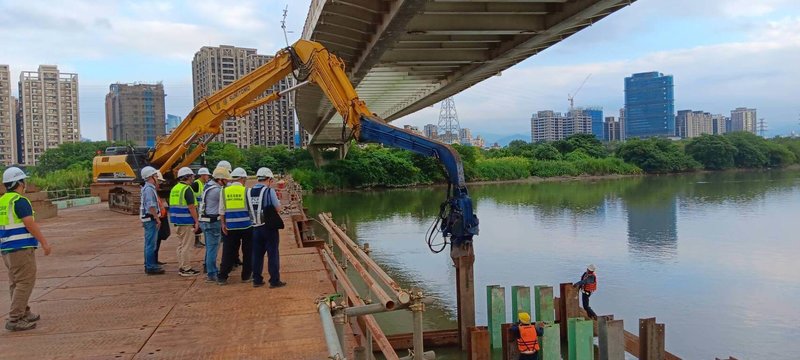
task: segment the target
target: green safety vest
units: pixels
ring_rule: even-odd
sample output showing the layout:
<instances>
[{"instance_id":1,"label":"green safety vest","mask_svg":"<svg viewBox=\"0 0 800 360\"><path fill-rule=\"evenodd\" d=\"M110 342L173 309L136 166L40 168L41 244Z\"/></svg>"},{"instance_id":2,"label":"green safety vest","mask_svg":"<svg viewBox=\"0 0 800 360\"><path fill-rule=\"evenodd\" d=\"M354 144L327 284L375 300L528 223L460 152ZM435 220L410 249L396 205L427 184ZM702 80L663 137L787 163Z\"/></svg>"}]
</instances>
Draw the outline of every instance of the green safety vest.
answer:
<instances>
[{"instance_id":1,"label":"green safety vest","mask_svg":"<svg viewBox=\"0 0 800 360\"><path fill-rule=\"evenodd\" d=\"M185 191L192 191L190 186L180 182L171 189L169 203L170 206L169 213L170 222L174 225L179 226L187 226L194 225L194 220L192 217L185 199Z\"/></svg>"},{"instance_id":2,"label":"green safety vest","mask_svg":"<svg viewBox=\"0 0 800 360\"><path fill-rule=\"evenodd\" d=\"M240 184L234 184L223 189L225 205L225 224L227 228L233 230L250 228L252 226L252 222L250 218L250 213L247 207L245 198L247 190L247 188Z\"/></svg>"},{"instance_id":3,"label":"green safety vest","mask_svg":"<svg viewBox=\"0 0 800 360\"><path fill-rule=\"evenodd\" d=\"M30 205L30 200L15 192L6 192L0 199L0 251L7 252L28 248L37 248L38 242L34 236L28 231L23 222L17 215L14 209L14 204L19 200L27 201Z\"/></svg>"}]
</instances>

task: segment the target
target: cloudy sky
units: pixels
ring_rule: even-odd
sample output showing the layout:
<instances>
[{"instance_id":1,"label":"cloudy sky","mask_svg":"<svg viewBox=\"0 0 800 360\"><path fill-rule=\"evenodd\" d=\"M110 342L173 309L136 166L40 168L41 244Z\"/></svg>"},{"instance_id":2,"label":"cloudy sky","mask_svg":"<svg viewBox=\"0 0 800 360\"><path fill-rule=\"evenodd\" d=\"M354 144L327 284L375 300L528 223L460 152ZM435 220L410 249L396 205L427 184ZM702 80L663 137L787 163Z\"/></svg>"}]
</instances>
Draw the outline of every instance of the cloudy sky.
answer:
<instances>
[{"instance_id":1,"label":"cloudy sky","mask_svg":"<svg viewBox=\"0 0 800 360\"><path fill-rule=\"evenodd\" d=\"M635 72L656 71L675 76L675 110L690 109L727 114L737 106L757 107L759 116L766 119L771 135L800 131L800 2L793 0L641 0L509 70L455 96L461 126L492 136L529 133L531 113L540 110L566 111L568 97L590 73L590 78L575 99L576 106L603 106L606 116L616 116L624 103L623 78ZM0 0L0 64L10 64L13 79L18 79L20 71L36 70L39 64L57 64L62 71L79 73L80 83L81 130L84 137L96 140L104 138L104 97L111 82L163 82L167 95L167 113L184 116L192 108L191 59L200 46L225 44L257 48L260 53L272 54L285 45L280 26L283 8L289 4L288 25L290 41L299 37L310 0L166 1L43 1ZM423 125L438 120L438 105L400 119L397 124Z\"/></svg>"}]
</instances>

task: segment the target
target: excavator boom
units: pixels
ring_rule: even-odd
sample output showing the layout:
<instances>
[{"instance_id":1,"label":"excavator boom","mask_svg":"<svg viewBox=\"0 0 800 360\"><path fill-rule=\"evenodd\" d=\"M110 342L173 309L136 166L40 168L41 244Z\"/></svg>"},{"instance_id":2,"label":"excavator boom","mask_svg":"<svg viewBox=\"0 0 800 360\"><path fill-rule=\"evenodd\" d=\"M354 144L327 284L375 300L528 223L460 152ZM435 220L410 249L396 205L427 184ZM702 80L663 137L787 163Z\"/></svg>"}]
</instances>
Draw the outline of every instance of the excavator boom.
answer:
<instances>
[{"instance_id":1,"label":"excavator boom","mask_svg":"<svg viewBox=\"0 0 800 360\"><path fill-rule=\"evenodd\" d=\"M279 51L274 58L257 69L201 101L169 136L162 138L148 155L147 163L156 167L169 179L178 169L191 163L206 150L206 146L221 130L221 126L226 119L243 116L249 110L279 98L281 93L264 94L267 90L294 71L301 83L296 86L313 83L320 87L340 115L356 140L363 142L373 142L409 150L428 156L436 157L443 163L450 183L447 200L442 204L441 231L453 245L467 246L471 244L472 237L478 234L478 218L473 214L472 203L465 186L462 164L457 152L450 146L389 125L370 112L365 103L359 99L344 70L344 63L320 44L312 41L300 40L291 46ZM128 179L132 176L138 178L139 169L146 164L127 162L131 169L119 170L122 159L111 156L95 158L95 181L101 181L102 174L114 174L111 179Z\"/></svg>"}]
</instances>

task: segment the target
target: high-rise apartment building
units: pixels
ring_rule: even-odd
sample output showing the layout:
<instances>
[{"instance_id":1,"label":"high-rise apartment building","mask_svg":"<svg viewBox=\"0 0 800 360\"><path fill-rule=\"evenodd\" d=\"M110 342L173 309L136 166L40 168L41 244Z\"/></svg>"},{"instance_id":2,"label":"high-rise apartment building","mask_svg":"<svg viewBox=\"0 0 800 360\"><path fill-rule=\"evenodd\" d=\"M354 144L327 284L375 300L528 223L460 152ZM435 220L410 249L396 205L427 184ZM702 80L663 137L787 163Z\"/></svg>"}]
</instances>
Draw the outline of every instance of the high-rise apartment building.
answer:
<instances>
[{"instance_id":1,"label":"high-rise apartment building","mask_svg":"<svg viewBox=\"0 0 800 360\"><path fill-rule=\"evenodd\" d=\"M566 115L549 110L539 111L531 117L531 136L532 142L557 141L574 134L592 134L592 118L582 110L577 109L567 113Z\"/></svg>"},{"instance_id":2,"label":"high-rise apartment building","mask_svg":"<svg viewBox=\"0 0 800 360\"><path fill-rule=\"evenodd\" d=\"M480 135L479 135L473 140L472 145L479 148L484 148L485 146L485 139Z\"/></svg>"},{"instance_id":3,"label":"high-rise apartment building","mask_svg":"<svg viewBox=\"0 0 800 360\"><path fill-rule=\"evenodd\" d=\"M473 139L471 134L471 130L468 128L460 128L459 131L459 136L460 144L470 146L472 146Z\"/></svg>"},{"instance_id":4,"label":"high-rise apartment building","mask_svg":"<svg viewBox=\"0 0 800 360\"><path fill-rule=\"evenodd\" d=\"M281 144L291 148L295 148L295 126L293 114L293 108L294 94L290 93L278 100L256 108L243 118L225 120L223 127L223 134L215 140L237 144L241 149L254 145L272 146ZM270 60L271 56L257 54L256 49L223 45L216 47L204 46L196 53L192 62L194 102L196 105L205 98L251 72ZM265 94L288 89L292 84L292 77L287 77L271 88L267 90Z\"/></svg>"},{"instance_id":5,"label":"high-rise apartment building","mask_svg":"<svg viewBox=\"0 0 800 360\"><path fill-rule=\"evenodd\" d=\"M713 134L717 135L721 135L727 132L727 123L729 122L729 118L721 114L712 115L713 130Z\"/></svg>"},{"instance_id":6,"label":"high-rise apartment building","mask_svg":"<svg viewBox=\"0 0 800 360\"><path fill-rule=\"evenodd\" d=\"M16 113L17 101L11 94L10 70L8 65L0 65L0 165L8 166L17 162L16 135Z\"/></svg>"},{"instance_id":7,"label":"high-rise apartment building","mask_svg":"<svg viewBox=\"0 0 800 360\"><path fill-rule=\"evenodd\" d=\"M423 130L424 136L429 138L432 139L438 139L438 129L437 125L433 124L428 124L424 126Z\"/></svg>"},{"instance_id":8,"label":"high-rise apartment building","mask_svg":"<svg viewBox=\"0 0 800 360\"><path fill-rule=\"evenodd\" d=\"M73 73L61 73L55 65L40 65L37 71L24 71L20 73L19 88L19 98L22 114L20 125L17 131L21 134L21 141L18 145L22 154L20 163L34 166L43 152L48 149L56 147L63 143L81 141L78 105L78 75Z\"/></svg>"},{"instance_id":9,"label":"high-rise apartment building","mask_svg":"<svg viewBox=\"0 0 800 360\"><path fill-rule=\"evenodd\" d=\"M146 146L151 147L155 146L157 139L165 134L165 99L164 88L161 83L153 84L123 84L117 83L110 85L109 92L106 96L106 115L107 135L110 134L109 141L130 141L139 146Z\"/></svg>"},{"instance_id":10,"label":"high-rise apartment building","mask_svg":"<svg viewBox=\"0 0 800 360\"><path fill-rule=\"evenodd\" d=\"M625 126L626 120L625 109L624 107L619 109L619 116L618 120L619 124L620 132L619 134L620 136L619 140L624 141L626 140L627 136L625 132Z\"/></svg>"},{"instance_id":11,"label":"high-rise apartment building","mask_svg":"<svg viewBox=\"0 0 800 360\"><path fill-rule=\"evenodd\" d=\"M605 117L604 128L604 136L603 140L607 142L616 141L621 140L620 135L620 122L616 120L613 116Z\"/></svg>"},{"instance_id":12,"label":"high-rise apartment building","mask_svg":"<svg viewBox=\"0 0 800 360\"><path fill-rule=\"evenodd\" d=\"M675 137L674 87L673 82L673 77L656 72L647 73L638 73L625 78L625 115L624 130L626 138L637 137L643 138L650 137Z\"/></svg>"},{"instance_id":13,"label":"high-rise apartment building","mask_svg":"<svg viewBox=\"0 0 800 360\"><path fill-rule=\"evenodd\" d=\"M731 111L730 124L730 132L744 131L756 134L757 126L757 110L744 107L739 107Z\"/></svg>"},{"instance_id":14,"label":"high-rise apartment building","mask_svg":"<svg viewBox=\"0 0 800 360\"><path fill-rule=\"evenodd\" d=\"M676 121L676 136L683 138L691 138L699 136L702 134L714 134L714 122L711 114L703 111L681 110L677 112Z\"/></svg>"},{"instance_id":15,"label":"high-rise apartment building","mask_svg":"<svg viewBox=\"0 0 800 360\"><path fill-rule=\"evenodd\" d=\"M166 114L166 132L167 134L171 133L174 129L178 127L182 121L182 118L179 116L170 114Z\"/></svg>"}]
</instances>

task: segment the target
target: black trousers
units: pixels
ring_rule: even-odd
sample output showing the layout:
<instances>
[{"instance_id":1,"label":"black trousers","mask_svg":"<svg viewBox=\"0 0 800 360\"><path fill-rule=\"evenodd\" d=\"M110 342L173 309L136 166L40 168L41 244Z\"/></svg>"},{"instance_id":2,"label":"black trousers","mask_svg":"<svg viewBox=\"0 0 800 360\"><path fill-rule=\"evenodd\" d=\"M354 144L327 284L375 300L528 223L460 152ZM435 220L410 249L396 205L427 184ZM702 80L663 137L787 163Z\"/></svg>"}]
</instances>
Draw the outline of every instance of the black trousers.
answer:
<instances>
[{"instance_id":1,"label":"black trousers","mask_svg":"<svg viewBox=\"0 0 800 360\"><path fill-rule=\"evenodd\" d=\"M589 304L589 299L591 295L592 294L585 291L581 291L582 297L582 304L587 313L590 318L594 319L597 317L595 313L591 308Z\"/></svg>"},{"instance_id":2,"label":"black trousers","mask_svg":"<svg viewBox=\"0 0 800 360\"><path fill-rule=\"evenodd\" d=\"M280 283L280 269L279 246L279 229L267 229L263 226L254 228L253 235L253 244L252 267L254 283L263 283L264 281L262 274L263 270L264 258L265 253L267 254L269 281L271 285Z\"/></svg>"},{"instance_id":3,"label":"black trousers","mask_svg":"<svg viewBox=\"0 0 800 360\"><path fill-rule=\"evenodd\" d=\"M531 354L519 354L519 360L538 360L538 351Z\"/></svg>"},{"instance_id":4,"label":"black trousers","mask_svg":"<svg viewBox=\"0 0 800 360\"><path fill-rule=\"evenodd\" d=\"M248 228L243 230L229 230L227 235L223 234L222 255L220 270L218 277L221 280L227 280L228 276L232 269L239 252L240 247L244 255L241 276L241 280L250 280L252 273L251 257L252 251L252 229Z\"/></svg>"}]
</instances>

